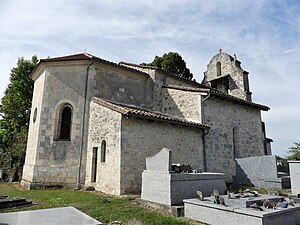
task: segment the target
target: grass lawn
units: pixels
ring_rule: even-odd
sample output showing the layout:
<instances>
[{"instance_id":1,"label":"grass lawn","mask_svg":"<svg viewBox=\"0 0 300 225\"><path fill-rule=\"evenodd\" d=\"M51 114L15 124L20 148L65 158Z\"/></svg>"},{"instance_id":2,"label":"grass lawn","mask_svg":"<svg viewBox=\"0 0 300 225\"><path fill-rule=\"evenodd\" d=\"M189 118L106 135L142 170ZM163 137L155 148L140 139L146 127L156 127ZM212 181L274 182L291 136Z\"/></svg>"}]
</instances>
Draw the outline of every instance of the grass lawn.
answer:
<instances>
[{"instance_id":1,"label":"grass lawn","mask_svg":"<svg viewBox=\"0 0 300 225\"><path fill-rule=\"evenodd\" d=\"M151 224L155 225L162 224L182 225L187 224L191 224L189 221L183 218L176 218L170 215L160 213L152 209L143 207L138 204L135 196L119 197L120 198L108 196L97 192L90 192L78 190L66 190L62 189L58 190L29 190L21 189L19 185L15 183L0 183L0 194L4 194L13 197L23 197L36 203L34 206L1 211L0 212L17 211L40 209L48 208L72 206L78 209L99 221L103 223L109 223L113 221L121 221L126 224L137 224L142 225Z\"/></svg>"}]
</instances>

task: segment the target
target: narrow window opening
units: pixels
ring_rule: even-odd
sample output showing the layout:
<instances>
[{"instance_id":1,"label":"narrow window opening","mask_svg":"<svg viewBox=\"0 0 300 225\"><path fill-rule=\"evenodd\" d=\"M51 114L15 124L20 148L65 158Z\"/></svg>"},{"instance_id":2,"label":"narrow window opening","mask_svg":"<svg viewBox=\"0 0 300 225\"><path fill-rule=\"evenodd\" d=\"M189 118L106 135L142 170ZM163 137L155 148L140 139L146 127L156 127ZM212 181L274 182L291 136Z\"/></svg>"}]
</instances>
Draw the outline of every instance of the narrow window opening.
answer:
<instances>
[{"instance_id":1,"label":"narrow window opening","mask_svg":"<svg viewBox=\"0 0 300 225\"><path fill-rule=\"evenodd\" d=\"M37 107L35 107L33 115L33 123L35 123L37 118Z\"/></svg>"},{"instance_id":2,"label":"narrow window opening","mask_svg":"<svg viewBox=\"0 0 300 225\"><path fill-rule=\"evenodd\" d=\"M91 182L96 182L97 174L97 161L98 147L93 147L92 152L92 167Z\"/></svg>"},{"instance_id":3,"label":"narrow window opening","mask_svg":"<svg viewBox=\"0 0 300 225\"><path fill-rule=\"evenodd\" d=\"M106 160L106 142L107 141L103 140L101 146L101 162L105 162Z\"/></svg>"},{"instance_id":4,"label":"narrow window opening","mask_svg":"<svg viewBox=\"0 0 300 225\"><path fill-rule=\"evenodd\" d=\"M238 140L237 133L237 129L235 126L232 131L233 133L232 138L233 136L233 153L234 159L237 158L238 158L237 151L237 144Z\"/></svg>"},{"instance_id":5,"label":"narrow window opening","mask_svg":"<svg viewBox=\"0 0 300 225\"><path fill-rule=\"evenodd\" d=\"M266 132L265 123L264 122L260 123L262 124L262 130L264 142L263 141L264 149L264 154L267 155L268 155L268 151L266 139Z\"/></svg>"},{"instance_id":6,"label":"narrow window opening","mask_svg":"<svg viewBox=\"0 0 300 225\"><path fill-rule=\"evenodd\" d=\"M217 69L217 76L220 76L221 74L221 63L219 62L218 61L216 65Z\"/></svg>"},{"instance_id":7,"label":"narrow window opening","mask_svg":"<svg viewBox=\"0 0 300 225\"><path fill-rule=\"evenodd\" d=\"M68 106L65 106L61 109L58 127L59 129L58 135L58 139L63 140L70 140L71 133L72 117L72 111L71 107L67 105Z\"/></svg>"}]
</instances>

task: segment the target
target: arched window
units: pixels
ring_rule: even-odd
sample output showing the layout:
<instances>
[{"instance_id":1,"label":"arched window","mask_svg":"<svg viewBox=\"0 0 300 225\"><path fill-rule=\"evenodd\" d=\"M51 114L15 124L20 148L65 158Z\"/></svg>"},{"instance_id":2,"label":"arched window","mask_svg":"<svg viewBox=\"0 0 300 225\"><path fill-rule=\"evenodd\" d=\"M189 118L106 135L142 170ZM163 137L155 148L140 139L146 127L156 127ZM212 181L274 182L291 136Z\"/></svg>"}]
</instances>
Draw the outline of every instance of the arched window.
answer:
<instances>
[{"instance_id":1,"label":"arched window","mask_svg":"<svg viewBox=\"0 0 300 225\"><path fill-rule=\"evenodd\" d=\"M220 76L221 74L221 63L218 61L216 65L217 71L217 76Z\"/></svg>"},{"instance_id":2,"label":"arched window","mask_svg":"<svg viewBox=\"0 0 300 225\"><path fill-rule=\"evenodd\" d=\"M101 162L105 162L106 160L106 142L107 141L103 140L101 146Z\"/></svg>"},{"instance_id":3,"label":"arched window","mask_svg":"<svg viewBox=\"0 0 300 225\"><path fill-rule=\"evenodd\" d=\"M72 109L70 105L64 105L61 109L60 111L58 127L58 139L63 140L70 140L71 138L71 134L72 116Z\"/></svg>"}]
</instances>

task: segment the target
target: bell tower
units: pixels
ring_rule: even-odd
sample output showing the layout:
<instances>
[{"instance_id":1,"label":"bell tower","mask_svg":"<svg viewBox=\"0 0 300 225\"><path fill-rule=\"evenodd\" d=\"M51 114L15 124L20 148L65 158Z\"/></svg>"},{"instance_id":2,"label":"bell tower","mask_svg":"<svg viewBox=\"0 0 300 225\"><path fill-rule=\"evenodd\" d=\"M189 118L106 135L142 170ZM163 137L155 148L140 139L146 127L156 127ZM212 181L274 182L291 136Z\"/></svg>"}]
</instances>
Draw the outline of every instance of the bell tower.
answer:
<instances>
[{"instance_id":1,"label":"bell tower","mask_svg":"<svg viewBox=\"0 0 300 225\"><path fill-rule=\"evenodd\" d=\"M207 71L204 72L204 79L202 82L202 84L209 86L218 90L224 93L240 98L248 101L252 101L251 98L252 93L250 92L248 76L249 72L246 71L241 68L241 62L237 58L235 53L233 57L226 53L222 52L222 49L220 49L218 54L215 55L210 61L207 67Z\"/></svg>"}]
</instances>

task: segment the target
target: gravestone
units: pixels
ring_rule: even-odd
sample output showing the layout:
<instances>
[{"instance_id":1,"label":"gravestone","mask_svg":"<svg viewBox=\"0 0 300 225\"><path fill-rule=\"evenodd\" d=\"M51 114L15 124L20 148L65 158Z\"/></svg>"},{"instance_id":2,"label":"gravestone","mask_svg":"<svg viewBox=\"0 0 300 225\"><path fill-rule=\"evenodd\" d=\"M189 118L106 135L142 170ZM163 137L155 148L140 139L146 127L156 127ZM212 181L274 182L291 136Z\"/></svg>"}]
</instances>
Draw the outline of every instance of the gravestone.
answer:
<instances>
[{"instance_id":1,"label":"gravestone","mask_svg":"<svg viewBox=\"0 0 300 225\"><path fill-rule=\"evenodd\" d=\"M63 207L61 208L57 208L37 210L19 212L5 213L0 214L0 224L19 225L77 225L99 225L103 224L82 212L73 207Z\"/></svg>"},{"instance_id":2,"label":"gravestone","mask_svg":"<svg viewBox=\"0 0 300 225\"><path fill-rule=\"evenodd\" d=\"M169 172L171 169L171 162L172 154L171 150L167 149L168 148L163 148L161 151L154 155L146 158L146 170L153 171Z\"/></svg>"},{"instance_id":3,"label":"gravestone","mask_svg":"<svg viewBox=\"0 0 300 225\"><path fill-rule=\"evenodd\" d=\"M0 209L4 209L17 207L21 207L30 205L33 203L30 201L28 201L24 198L15 197L17 198L11 198L7 196L3 195L0 195Z\"/></svg>"},{"instance_id":4,"label":"gravestone","mask_svg":"<svg viewBox=\"0 0 300 225\"><path fill-rule=\"evenodd\" d=\"M159 151L156 155L146 158L146 170L143 171L142 176L142 188L141 199L143 200L168 206L181 205L183 204L183 199L200 197L196 193L200 190L203 196L209 196L212 192L213 189L219 189L220 194L224 194L226 190L225 179L225 175L221 173L199 172L200 173L193 172L189 173L188 171L192 171L187 164L178 166L185 172L176 172L171 170L172 160L172 151L166 148Z\"/></svg>"},{"instance_id":5,"label":"gravestone","mask_svg":"<svg viewBox=\"0 0 300 225\"><path fill-rule=\"evenodd\" d=\"M300 161L288 161L290 174L291 184L291 186L292 194L297 195L299 195L300 193Z\"/></svg>"},{"instance_id":6,"label":"gravestone","mask_svg":"<svg viewBox=\"0 0 300 225\"><path fill-rule=\"evenodd\" d=\"M278 177L277 165L275 156L253 156L255 157L239 158L235 159L236 163L236 173L233 177L233 183L236 185L243 185L260 187L264 188L279 189L283 189L283 178Z\"/></svg>"},{"instance_id":7,"label":"gravestone","mask_svg":"<svg viewBox=\"0 0 300 225\"><path fill-rule=\"evenodd\" d=\"M251 195L247 195L233 194L231 197L223 195L219 196L224 198L226 204L215 204L215 196L204 198L202 201L197 198L184 200L184 216L187 218L202 222L209 224L220 225L226 224L235 225L245 224L250 225L296 225L300 224L300 204L295 203L286 207L280 207L281 203L286 202L283 196L263 195ZM279 206L275 209L272 208L275 204Z\"/></svg>"}]
</instances>

